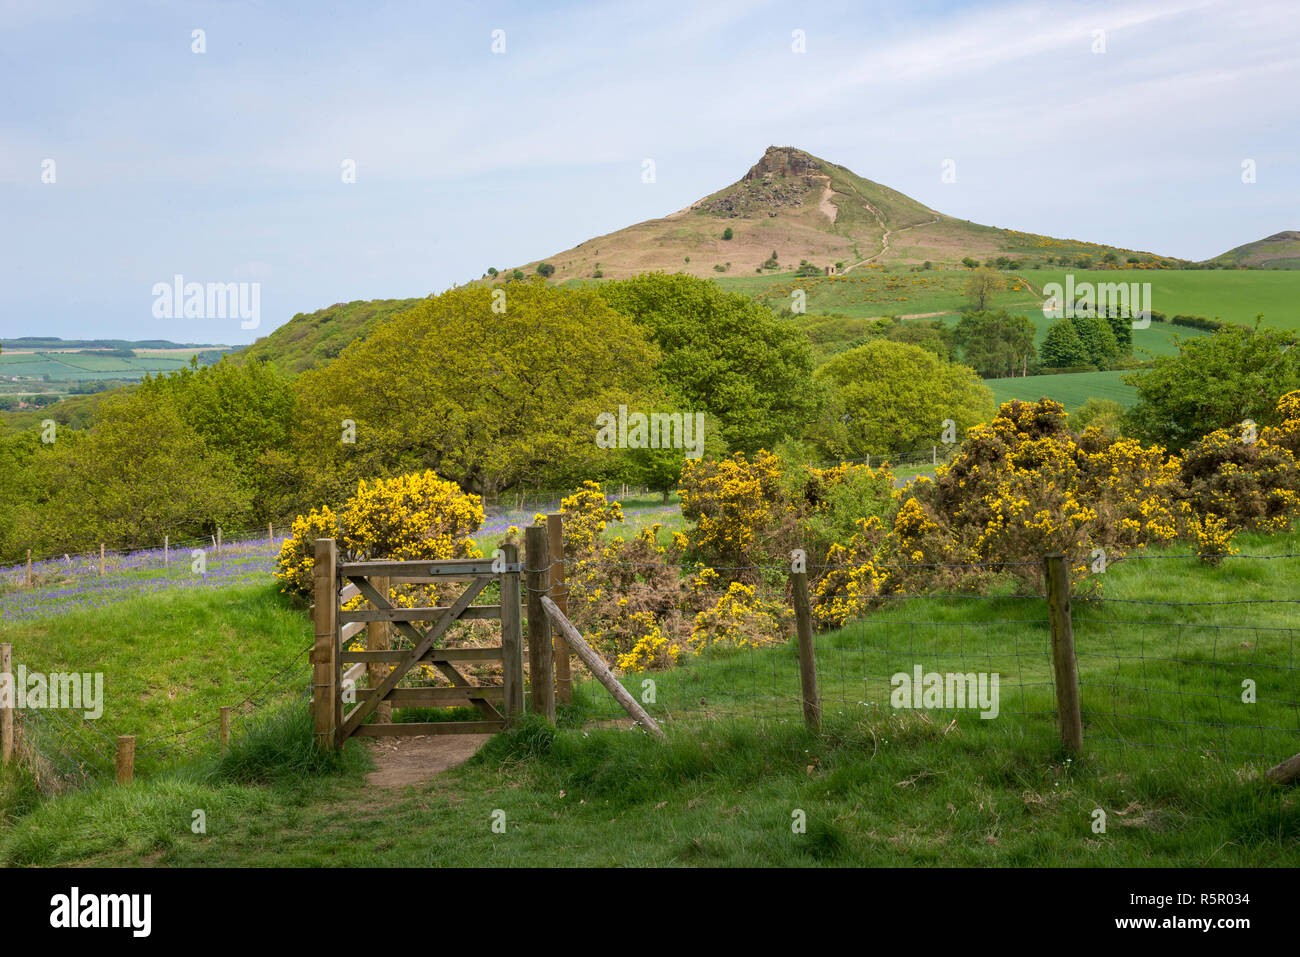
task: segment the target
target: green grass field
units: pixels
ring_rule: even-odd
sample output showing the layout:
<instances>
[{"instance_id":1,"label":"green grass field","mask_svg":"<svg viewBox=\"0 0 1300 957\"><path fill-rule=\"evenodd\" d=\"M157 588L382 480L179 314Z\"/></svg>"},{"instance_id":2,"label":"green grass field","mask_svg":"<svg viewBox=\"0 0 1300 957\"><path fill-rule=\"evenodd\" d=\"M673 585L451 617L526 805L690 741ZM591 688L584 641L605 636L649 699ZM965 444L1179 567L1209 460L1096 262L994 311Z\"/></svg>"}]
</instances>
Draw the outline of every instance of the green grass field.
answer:
<instances>
[{"instance_id":1,"label":"green grass field","mask_svg":"<svg viewBox=\"0 0 1300 957\"><path fill-rule=\"evenodd\" d=\"M21 353L7 352L0 356L0 376L19 376L27 378L38 378L46 376L55 381L75 381L105 379L140 379L147 373L155 374L176 371L189 365L190 355L163 355L144 353L131 358L66 352L39 352Z\"/></svg>"},{"instance_id":2,"label":"green grass field","mask_svg":"<svg viewBox=\"0 0 1300 957\"><path fill-rule=\"evenodd\" d=\"M1095 372L1043 375L1014 378L987 379L983 382L992 389L996 402L1000 404L1012 400L1036 401L1044 396L1062 402L1067 411L1073 411L1090 398L1111 399L1129 409L1136 401L1136 389L1122 381L1122 377L1131 373L1120 371Z\"/></svg>"},{"instance_id":3,"label":"green grass field","mask_svg":"<svg viewBox=\"0 0 1300 957\"><path fill-rule=\"evenodd\" d=\"M185 588L180 582L162 591L144 590L139 596L98 606L92 594L82 599L84 607L64 614L0 623L0 641L13 643L14 662L36 672L102 672L104 676L104 712L98 720L83 722L71 712L46 712L28 730L56 761L56 773L75 769L75 777L102 777L112 770L113 742L118 734L137 735L137 766L144 774L178 758L199 754L216 740L215 720L221 706L232 706L263 689L264 684L287 666L292 666L289 679L307 674L306 651L313 641L310 620L302 609L291 607L270 580L265 584L218 589ZM205 721L208 726L193 735L177 735ZM277 684L278 701L288 693Z\"/></svg>"},{"instance_id":4,"label":"green grass field","mask_svg":"<svg viewBox=\"0 0 1300 957\"><path fill-rule=\"evenodd\" d=\"M495 739L470 763L410 789L382 790L365 785L366 746L352 741L338 763L312 756L302 704L278 718L271 713L238 736L226 758L209 751L123 787L99 784L26 806L0 835L0 861L7 865L537 866L620 865L1296 866L1300 861L1300 807L1291 791L1261 781L1258 771L1299 748L1294 606L1075 604L1075 628L1085 720L1085 753L1072 761L1058 750L1042 600L1006 595L990 598L907 600L816 639L825 723L821 735L805 731L800 715L796 653L791 644L694 659L673 671L627 677L624 684L643 697L647 676L657 687L650 709L669 731L667 745L612 726L609 696L583 684L555 730L536 721ZM1209 602L1275 598L1300 592L1295 536L1242 536L1243 557L1212 569L1175 551L1112 565L1101 581L1107 600ZM910 711L888 707L889 675L918 663L928 670L996 671L1002 675L999 718L985 721L972 711ZM219 621L184 609L204 596L188 594L162 608L135 608L139 642L149 645L164 613L190 622L189 651L168 643L174 657L214 648L227 619L257 619L267 595L248 589L225 596L231 606ZM1241 681L1258 681L1258 703L1241 702ZM206 834L191 831L194 808L206 812ZM1104 835L1091 829L1097 808L1109 816Z\"/></svg>"},{"instance_id":5,"label":"green grass field","mask_svg":"<svg viewBox=\"0 0 1300 957\"><path fill-rule=\"evenodd\" d=\"M1265 324L1279 329L1300 329L1300 272L1293 270L1172 270L1104 271L1073 270L1075 282L1151 282L1152 309L1170 316L1178 314L1197 315L1253 326L1257 312L1263 314ZM1044 269L1027 274L1040 290L1043 282L1064 282L1065 271Z\"/></svg>"}]
</instances>

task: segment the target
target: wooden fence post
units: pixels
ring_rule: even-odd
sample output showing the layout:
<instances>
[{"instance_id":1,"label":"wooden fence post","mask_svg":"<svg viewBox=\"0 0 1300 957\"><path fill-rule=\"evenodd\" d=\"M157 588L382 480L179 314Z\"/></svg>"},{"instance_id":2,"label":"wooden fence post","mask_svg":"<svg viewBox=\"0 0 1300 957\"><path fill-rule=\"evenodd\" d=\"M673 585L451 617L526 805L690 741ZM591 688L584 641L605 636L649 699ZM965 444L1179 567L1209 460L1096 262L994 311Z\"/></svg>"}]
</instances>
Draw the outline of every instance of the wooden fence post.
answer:
<instances>
[{"instance_id":1,"label":"wooden fence post","mask_svg":"<svg viewBox=\"0 0 1300 957\"><path fill-rule=\"evenodd\" d=\"M164 565L166 568L169 564L169 536L165 536L164 541Z\"/></svg>"},{"instance_id":2,"label":"wooden fence post","mask_svg":"<svg viewBox=\"0 0 1300 957\"><path fill-rule=\"evenodd\" d=\"M13 760L15 740L14 723L14 707L16 700L14 695L10 695L8 704L0 707L0 762L7 764ZM7 683L13 690L12 665L12 644L0 642L0 675L9 676Z\"/></svg>"},{"instance_id":3,"label":"wooden fence post","mask_svg":"<svg viewBox=\"0 0 1300 957\"><path fill-rule=\"evenodd\" d=\"M381 621L367 622L367 650L390 650L390 623ZM376 688L392 669L392 665L382 662L370 662L367 666L370 688ZM388 724L392 724L392 704L388 701L382 701L376 706L374 722ZM385 598L389 598L390 581L388 576L374 576L370 580L373 587Z\"/></svg>"},{"instance_id":4,"label":"wooden fence post","mask_svg":"<svg viewBox=\"0 0 1300 957\"><path fill-rule=\"evenodd\" d=\"M222 550L222 529L218 526L216 534L216 539L215 550L216 556L220 557Z\"/></svg>"},{"instance_id":5,"label":"wooden fence post","mask_svg":"<svg viewBox=\"0 0 1300 957\"><path fill-rule=\"evenodd\" d=\"M221 750L224 751L229 748L230 738L231 718L232 706L222 706L220 709L220 728L219 737Z\"/></svg>"},{"instance_id":6,"label":"wooden fence post","mask_svg":"<svg viewBox=\"0 0 1300 957\"><path fill-rule=\"evenodd\" d=\"M101 541L100 548L99 573L101 577L105 575L105 545Z\"/></svg>"},{"instance_id":7,"label":"wooden fence post","mask_svg":"<svg viewBox=\"0 0 1300 957\"><path fill-rule=\"evenodd\" d=\"M522 615L519 571L505 573L500 579L500 594L502 637L504 711L507 722L512 724L518 721L524 712ZM506 544L501 547L504 563L515 565L518 561L518 547L513 544Z\"/></svg>"},{"instance_id":8,"label":"wooden fence post","mask_svg":"<svg viewBox=\"0 0 1300 957\"><path fill-rule=\"evenodd\" d=\"M1082 752L1083 740L1077 667L1072 629L1070 598L1070 586L1065 555L1057 553L1044 556L1044 570L1060 734L1063 749L1076 754Z\"/></svg>"},{"instance_id":9,"label":"wooden fence post","mask_svg":"<svg viewBox=\"0 0 1300 957\"><path fill-rule=\"evenodd\" d=\"M135 745L135 735L120 735L117 740L116 767L116 780L118 784L130 784L133 780Z\"/></svg>"},{"instance_id":10,"label":"wooden fence post","mask_svg":"<svg viewBox=\"0 0 1300 957\"><path fill-rule=\"evenodd\" d=\"M549 597L543 595L542 604L548 618L553 618L557 629L566 632L569 645L616 700L638 724L659 740L666 740L666 735L655 721L621 684L596 652L590 648L577 630L559 610Z\"/></svg>"},{"instance_id":11,"label":"wooden fence post","mask_svg":"<svg viewBox=\"0 0 1300 957\"><path fill-rule=\"evenodd\" d=\"M32 566L31 549L27 549L26 578L26 586L31 589L32 586Z\"/></svg>"},{"instance_id":12,"label":"wooden fence post","mask_svg":"<svg viewBox=\"0 0 1300 957\"><path fill-rule=\"evenodd\" d=\"M544 526L530 526L525 529L527 609L530 683L532 698L532 712L544 715L548 721L555 722L555 695L553 671L553 652L550 623L540 600L549 587L548 532Z\"/></svg>"},{"instance_id":13,"label":"wooden fence post","mask_svg":"<svg viewBox=\"0 0 1300 957\"><path fill-rule=\"evenodd\" d=\"M792 572L791 578L796 620L804 719L808 730L815 733L820 731L822 710L818 690L814 646L814 637L806 572Z\"/></svg>"},{"instance_id":14,"label":"wooden fence post","mask_svg":"<svg viewBox=\"0 0 1300 957\"><path fill-rule=\"evenodd\" d=\"M567 587L565 571L563 537L563 516L559 513L552 513L547 517L548 551L550 559L550 595L561 612L567 616ZM570 649L561 629L554 629L553 635L556 699L558 703L570 704L572 700Z\"/></svg>"},{"instance_id":15,"label":"wooden fence post","mask_svg":"<svg viewBox=\"0 0 1300 957\"><path fill-rule=\"evenodd\" d=\"M268 523L268 539L270 544L273 545L274 543L273 527L273 523Z\"/></svg>"},{"instance_id":16,"label":"wooden fence post","mask_svg":"<svg viewBox=\"0 0 1300 957\"><path fill-rule=\"evenodd\" d=\"M324 538L315 540L314 565L314 605L315 641L311 656L313 667L313 689L312 708L314 733L317 745L331 751L335 746L335 734L337 726L337 689L335 685L338 640L337 619L338 593L336 543L334 539Z\"/></svg>"}]
</instances>

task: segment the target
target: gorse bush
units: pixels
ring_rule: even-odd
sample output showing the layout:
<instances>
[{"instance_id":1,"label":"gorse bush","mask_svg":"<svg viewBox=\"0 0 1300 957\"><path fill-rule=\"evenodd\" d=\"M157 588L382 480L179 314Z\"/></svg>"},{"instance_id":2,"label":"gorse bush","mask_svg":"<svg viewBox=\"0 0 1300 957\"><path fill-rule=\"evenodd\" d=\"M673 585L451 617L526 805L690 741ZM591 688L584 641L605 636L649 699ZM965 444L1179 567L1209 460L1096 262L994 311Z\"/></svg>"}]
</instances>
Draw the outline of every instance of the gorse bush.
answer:
<instances>
[{"instance_id":1,"label":"gorse bush","mask_svg":"<svg viewBox=\"0 0 1300 957\"><path fill-rule=\"evenodd\" d=\"M294 519L292 533L281 548L276 576L284 585L281 590L303 596L311 593L315 538L336 538L340 554L351 560L436 560L482 556L471 538L483 523L484 513L480 497L462 492L458 486L429 471L394 478L360 482L355 493L337 513L326 506Z\"/></svg>"}]
</instances>

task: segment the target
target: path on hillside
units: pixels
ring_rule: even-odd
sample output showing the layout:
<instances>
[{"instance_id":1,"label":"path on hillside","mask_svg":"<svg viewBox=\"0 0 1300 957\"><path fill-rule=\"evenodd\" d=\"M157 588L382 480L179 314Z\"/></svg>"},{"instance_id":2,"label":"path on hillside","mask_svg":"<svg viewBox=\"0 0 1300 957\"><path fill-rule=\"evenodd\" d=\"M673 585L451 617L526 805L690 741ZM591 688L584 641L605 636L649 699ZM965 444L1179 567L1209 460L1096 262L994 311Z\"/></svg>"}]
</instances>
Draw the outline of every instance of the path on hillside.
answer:
<instances>
[{"instance_id":1,"label":"path on hillside","mask_svg":"<svg viewBox=\"0 0 1300 957\"><path fill-rule=\"evenodd\" d=\"M878 259L890 250L890 238L893 233L933 224L939 221L938 215L932 220L903 227L898 230L889 230L880 212L850 183L850 187L866 207L873 214L882 230L882 247L876 254L846 267L839 275L845 275L853 269Z\"/></svg>"}]
</instances>

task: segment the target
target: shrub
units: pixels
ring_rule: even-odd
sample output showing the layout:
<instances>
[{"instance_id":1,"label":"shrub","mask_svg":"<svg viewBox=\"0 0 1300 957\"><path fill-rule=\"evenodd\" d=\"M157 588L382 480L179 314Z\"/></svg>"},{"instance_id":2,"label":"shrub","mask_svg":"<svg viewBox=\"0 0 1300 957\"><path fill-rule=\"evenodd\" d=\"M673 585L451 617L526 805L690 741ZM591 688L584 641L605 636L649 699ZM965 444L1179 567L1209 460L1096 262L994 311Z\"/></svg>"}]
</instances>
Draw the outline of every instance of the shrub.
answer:
<instances>
[{"instance_id":1,"label":"shrub","mask_svg":"<svg viewBox=\"0 0 1300 957\"><path fill-rule=\"evenodd\" d=\"M311 593L315 538L336 537L340 553L349 560L437 560L480 556L471 536L480 528L485 516L479 496L464 493L453 483L442 479L431 471L360 483L356 492L337 514L325 507L294 519L291 537L282 545L276 576L283 584L282 590L304 596Z\"/></svg>"}]
</instances>

